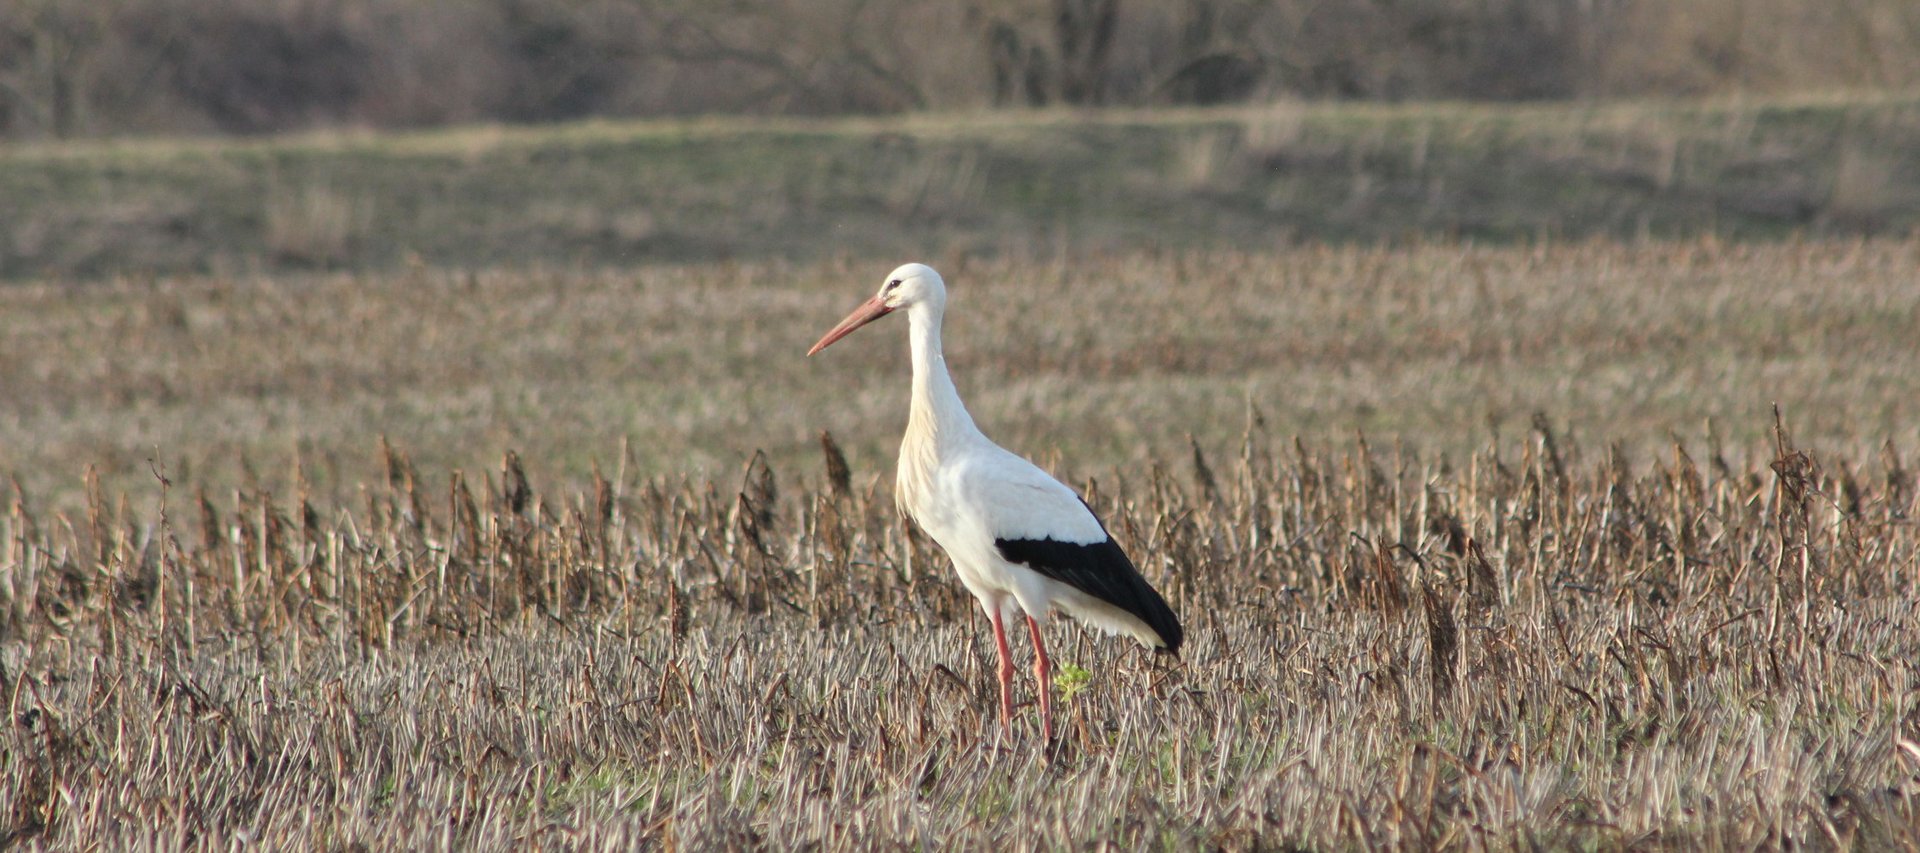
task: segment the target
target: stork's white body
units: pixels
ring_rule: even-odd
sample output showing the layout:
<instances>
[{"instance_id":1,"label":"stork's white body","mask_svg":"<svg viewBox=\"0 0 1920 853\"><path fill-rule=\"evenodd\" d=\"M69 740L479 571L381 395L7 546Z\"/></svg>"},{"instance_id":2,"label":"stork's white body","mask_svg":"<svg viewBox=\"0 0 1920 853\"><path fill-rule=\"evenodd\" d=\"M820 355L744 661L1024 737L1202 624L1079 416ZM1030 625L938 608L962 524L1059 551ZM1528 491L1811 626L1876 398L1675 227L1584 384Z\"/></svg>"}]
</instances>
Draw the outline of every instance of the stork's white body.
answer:
<instances>
[{"instance_id":1,"label":"stork's white body","mask_svg":"<svg viewBox=\"0 0 1920 853\"><path fill-rule=\"evenodd\" d=\"M901 447L896 485L898 506L947 552L960 578L991 618L997 611L1011 618L1016 606L1043 626L1055 606L1080 620L1113 633L1125 633L1152 647L1161 643L1139 618L1025 566L1005 560L995 543L999 540L1049 540L1089 546L1109 539L1108 533L1075 492L1029 461L993 443L977 427L961 401L944 360L940 337L943 304L919 303L908 310L913 381L909 422Z\"/></svg>"},{"instance_id":2,"label":"stork's white body","mask_svg":"<svg viewBox=\"0 0 1920 853\"><path fill-rule=\"evenodd\" d=\"M931 268L913 263L896 269L880 292L831 331L809 352L816 352L868 322L903 306L909 316L913 382L909 422L901 447L896 494L899 507L948 553L963 584L977 599L993 624L1001 665L1003 725L1010 714L1010 666L1003 622L1020 611L1026 614L1035 648L1043 720L1049 740L1052 734L1046 682L1049 665L1039 630L1052 609L1059 609L1092 626L1134 637L1147 646L1176 650L1182 638L1177 621L1158 594L1147 585L1092 512L1073 491L1030 462L994 444L979 430L963 405L945 364L940 335L946 299L944 283Z\"/></svg>"}]
</instances>

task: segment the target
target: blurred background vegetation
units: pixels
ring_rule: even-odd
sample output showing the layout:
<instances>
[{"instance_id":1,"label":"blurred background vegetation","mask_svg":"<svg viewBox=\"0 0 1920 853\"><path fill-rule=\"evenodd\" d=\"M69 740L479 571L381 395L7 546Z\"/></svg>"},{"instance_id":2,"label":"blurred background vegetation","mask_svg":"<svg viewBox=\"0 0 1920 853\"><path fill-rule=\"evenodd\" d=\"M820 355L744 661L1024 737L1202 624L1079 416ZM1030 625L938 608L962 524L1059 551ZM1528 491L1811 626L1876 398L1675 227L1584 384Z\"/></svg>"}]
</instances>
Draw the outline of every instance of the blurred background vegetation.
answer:
<instances>
[{"instance_id":1,"label":"blurred background vegetation","mask_svg":"<svg viewBox=\"0 0 1920 853\"><path fill-rule=\"evenodd\" d=\"M933 261L978 299L968 375L981 414L1009 444L1100 471L1239 440L1251 408L1272 413L1275 435L1344 440L1354 431L1460 453L1542 411L1632 451L1698 430L1757 447L1781 401L1808 438L1860 447L1913 437L1912 288L1920 227L1920 4L1910 0L968 0L621 0L8 0L0 4L0 393L0 469L40 494L73 497L89 464L111 490L152 485L147 459L171 460L178 482L275 487L275 469L346 491L369 476L382 435L432 469L478 470L508 447L574 483L614 457L647 474L731 474L759 450L790 471L816 463L818 431L833 428L861 471L886 471L899 430L898 392L858 359L799 361L799 353L880 272L907 258ZM1361 294L1274 319L1250 308L1198 321L1183 294L1291 301L1303 275L1321 289ZM1382 276L1429 294L1388 316L1371 282ZM1087 302L1070 319L1044 305L1004 310L1037 288ZM1484 310L1485 294L1505 289L1538 309L1521 315ZM855 384L868 394L858 417L842 411ZM1525 356L1475 341L1532 341ZM1382 252L1357 266L1338 250Z\"/></svg>"},{"instance_id":2,"label":"blurred background vegetation","mask_svg":"<svg viewBox=\"0 0 1920 853\"><path fill-rule=\"evenodd\" d=\"M653 0L11 0L0 6L0 138L31 139L143 134L268 133L317 128L406 128L446 124L701 114L826 115L1053 105L1153 106L1217 104L1285 98L1530 100L1880 89L1920 86L1920 4L1907 0L1216 0L1147 3L1118 0Z\"/></svg>"}]
</instances>

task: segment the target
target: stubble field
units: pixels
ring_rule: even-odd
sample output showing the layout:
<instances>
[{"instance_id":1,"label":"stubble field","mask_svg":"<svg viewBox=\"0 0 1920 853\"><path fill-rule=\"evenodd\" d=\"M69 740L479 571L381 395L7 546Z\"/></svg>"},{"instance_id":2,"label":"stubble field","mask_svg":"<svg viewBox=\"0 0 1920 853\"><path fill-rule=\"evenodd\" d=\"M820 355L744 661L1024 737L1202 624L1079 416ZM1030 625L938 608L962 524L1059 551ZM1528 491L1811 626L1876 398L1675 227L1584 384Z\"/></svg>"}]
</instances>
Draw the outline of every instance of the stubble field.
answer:
<instances>
[{"instance_id":1,"label":"stubble field","mask_svg":"<svg viewBox=\"0 0 1920 853\"><path fill-rule=\"evenodd\" d=\"M954 291L947 348L961 387L986 431L1077 485L1187 622L1190 642L1176 664L1057 622L1062 742L1043 751L1030 704L1000 739L986 626L939 553L893 514L890 455L905 413L904 329L882 324L810 361L804 347L899 259L541 271L186 279L0 289L0 364L8 383L0 468L14 477L0 531L0 839L29 846L422 848L807 846L1658 847L1709 849L1920 845L1920 637L1914 452L1920 447L1919 243L1912 239L1733 245L1713 241L1180 252L943 262Z\"/></svg>"}]
</instances>

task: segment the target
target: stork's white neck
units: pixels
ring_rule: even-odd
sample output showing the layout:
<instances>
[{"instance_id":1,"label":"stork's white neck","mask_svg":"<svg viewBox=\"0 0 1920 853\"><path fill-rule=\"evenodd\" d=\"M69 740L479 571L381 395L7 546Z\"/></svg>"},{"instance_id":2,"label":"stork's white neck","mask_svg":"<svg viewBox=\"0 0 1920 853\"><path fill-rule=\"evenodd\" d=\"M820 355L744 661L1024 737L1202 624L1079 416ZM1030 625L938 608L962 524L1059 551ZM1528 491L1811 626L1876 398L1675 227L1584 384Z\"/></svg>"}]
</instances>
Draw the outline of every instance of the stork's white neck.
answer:
<instances>
[{"instance_id":1,"label":"stork's white neck","mask_svg":"<svg viewBox=\"0 0 1920 853\"><path fill-rule=\"evenodd\" d=\"M953 446L954 442L983 438L963 404L944 361L941 340L943 305L922 302L908 309L913 377L912 396L907 436L909 441L923 441L937 449Z\"/></svg>"}]
</instances>

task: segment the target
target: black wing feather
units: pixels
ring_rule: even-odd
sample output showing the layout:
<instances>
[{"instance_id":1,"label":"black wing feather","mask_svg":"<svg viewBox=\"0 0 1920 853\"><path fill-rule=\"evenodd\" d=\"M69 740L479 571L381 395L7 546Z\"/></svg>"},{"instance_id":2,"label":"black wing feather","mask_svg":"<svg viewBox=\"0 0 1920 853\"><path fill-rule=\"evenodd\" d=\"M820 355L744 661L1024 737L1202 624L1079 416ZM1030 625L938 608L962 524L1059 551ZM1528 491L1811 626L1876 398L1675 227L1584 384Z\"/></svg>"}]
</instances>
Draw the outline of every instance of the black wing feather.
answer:
<instances>
[{"instance_id":1,"label":"black wing feather","mask_svg":"<svg viewBox=\"0 0 1920 853\"><path fill-rule=\"evenodd\" d=\"M1097 543L1069 543L1050 538L1034 539L995 539L995 545L1004 559L1027 567L1046 577L1065 584L1138 617L1158 634L1167 650L1176 653L1183 641L1183 631L1177 617L1162 597L1141 575L1131 560L1109 535L1105 540Z\"/></svg>"}]
</instances>

